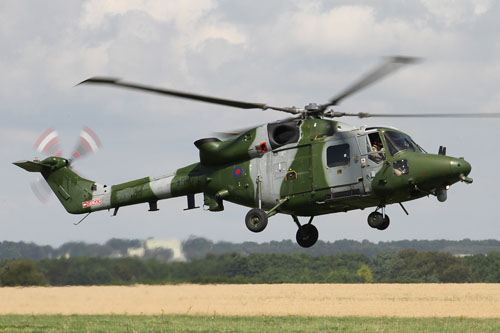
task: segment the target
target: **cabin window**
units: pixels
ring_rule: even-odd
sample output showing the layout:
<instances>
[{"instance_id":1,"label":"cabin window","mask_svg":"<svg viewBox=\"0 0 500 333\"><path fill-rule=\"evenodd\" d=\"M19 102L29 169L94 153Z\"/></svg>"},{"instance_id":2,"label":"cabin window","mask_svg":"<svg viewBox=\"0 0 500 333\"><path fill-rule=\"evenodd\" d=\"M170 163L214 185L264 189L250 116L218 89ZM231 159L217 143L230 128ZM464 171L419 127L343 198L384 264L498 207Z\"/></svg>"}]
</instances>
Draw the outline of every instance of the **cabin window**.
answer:
<instances>
[{"instance_id":1,"label":"cabin window","mask_svg":"<svg viewBox=\"0 0 500 333\"><path fill-rule=\"evenodd\" d=\"M334 167L348 165L350 162L350 149L349 144L343 144L339 145L331 146L327 148L327 167Z\"/></svg>"}]
</instances>

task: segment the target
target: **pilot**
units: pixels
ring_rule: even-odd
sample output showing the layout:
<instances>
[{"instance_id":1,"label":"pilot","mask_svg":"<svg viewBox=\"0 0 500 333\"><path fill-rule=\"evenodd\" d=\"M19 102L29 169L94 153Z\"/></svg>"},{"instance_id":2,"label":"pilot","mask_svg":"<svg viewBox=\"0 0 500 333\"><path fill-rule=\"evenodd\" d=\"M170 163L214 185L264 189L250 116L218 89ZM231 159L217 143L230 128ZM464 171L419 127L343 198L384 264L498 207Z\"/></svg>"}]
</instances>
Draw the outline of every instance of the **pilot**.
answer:
<instances>
[{"instance_id":1,"label":"pilot","mask_svg":"<svg viewBox=\"0 0 500 333\"><path fill-rule=\"evenodd\" d=\"M385 160L385 155L383 147L381 142L377 141L373 141L372 146L372 154L369 156L371 160L378 164L379 163L384 160Z\"/></svg>"},{"instance_id":2,"label":"pilot","mask_svg":"<svg viewBox=\"0 0 500 333\"><path fill-rule=\"evenodd\" d=\"M403 175L404 174L408 174L409 170L408 165L406 160L401 160L397 161L394 161L393 166L393 171L394 175L399 176Z\"/></svg>"},{"instance_id":3,"label":"pilot","mask_svg":"<svg viewBox=\"0 0 500 333\"><path fill-rule=\"evenodd\" d=\"M405 173L404 172L401 168L393 168L393 172L395 176L400 176Z\"/></svg>"}]
</instances>

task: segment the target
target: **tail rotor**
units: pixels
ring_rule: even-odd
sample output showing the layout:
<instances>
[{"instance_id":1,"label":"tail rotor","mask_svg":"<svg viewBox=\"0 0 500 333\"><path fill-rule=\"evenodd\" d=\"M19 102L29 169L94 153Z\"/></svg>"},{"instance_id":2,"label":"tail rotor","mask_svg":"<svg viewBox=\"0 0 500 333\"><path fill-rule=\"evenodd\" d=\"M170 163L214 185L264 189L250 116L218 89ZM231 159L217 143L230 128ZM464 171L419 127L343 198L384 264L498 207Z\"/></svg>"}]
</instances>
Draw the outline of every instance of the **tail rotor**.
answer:
<instances>
[{"instance_id":1,"label":"tail rotor","mask_svg":"<svg viewBox=\"0 0 500 333\"><path fill-rule=\"evenodd\" d=\"M37 139L33 147L38 154L34 161L51 156L55 156L59 157L63 156L63 151L61 147L59 135L55 129L49 128ZM72 152L71 156L69 160L72 162L81 158L97 152L102 147L102 143L97 135L93 130L86 126L84 126L81 131L76 145ZM39 201L44 204L49 201L52 191L45 179L41 175L34 181L32 181L30 185L31 189Z\"/></svg>"},{"instance_id":2,"label":"tail rotor","mask_svg":"<svg viewBox=\"0 0 500 333\"><path fill-rule=\"evenodd\" d=\"M34 145L34 150L42 156L61 156L62 152L59 141L59 136L56 130L52 128L50 128L43 133L37 140Z\"/></svg>"}]
</instances>

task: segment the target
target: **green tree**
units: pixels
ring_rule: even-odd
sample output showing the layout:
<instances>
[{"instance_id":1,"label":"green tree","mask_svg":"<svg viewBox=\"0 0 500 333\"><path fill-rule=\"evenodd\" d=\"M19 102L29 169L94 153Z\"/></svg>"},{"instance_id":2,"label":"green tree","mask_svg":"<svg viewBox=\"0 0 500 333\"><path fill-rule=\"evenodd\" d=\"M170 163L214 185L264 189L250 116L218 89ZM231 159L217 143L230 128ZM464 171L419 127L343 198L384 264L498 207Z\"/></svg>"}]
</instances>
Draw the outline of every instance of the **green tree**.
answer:
<instances>
[{"instance_id":1,"label":"green tree","mask_svg":"<svg viewBox=\"0 0 500 333\"><path fill-rule=\"evenodd\" d=\"M409 249L398 252L397 256L403 261L404 265L396 281L409 282L449 282L460 283L473 281L473 275L471 269L465 265L465 261L461 258L456 257L449 253L445 253L430 251L418 251L414 249Z\"/></svg>"},{"instance_id":2,"label":"green tree","mask_svg":"<svg viewBox=\"0 0 500 333\"><path fill-rule=\"evenodd\" d=\"M461 263L454 263L449 266L445 269L439 274L440 280L442 282L452 283L456 283L473 282L473 276L470 268Z\"/></svg>"},{"instance_id":3,"label":"green tree","mask_svg":"<svg viewBox=\"0 0 500 333\"><path fill-rule=\"evenodd\" d=\"M358 277L352 272L351 272L345 268L342 268L331 271L327 277L327 282L334 283L354 283L358 282Z\"/></svg>"},{"instance_id":4,"label":"green tree","mask_svg":"<svg viewBox=\"0 0 500 333\"><path fill-rule=\"evenodd\" d=\"M357 270L356 274L361 281L365 283L372 283L373 281L373 275L371 269L365 264L364 264Z\"/></svg>"},{"instance_id":5,"label":"green tree","mask_svg":"<svg viewBox=\"0 0 500 333\"><path fill-rule=\"evenodd\" d=\"M470 268L476 281L478 282L495 283L500 283L500 252L491 252L486 255L480 254L464 258L465 261Z\"/></svg>"},{"instance_id":6,"label":"green tree","mask_svg":"<svg viewBox=\"0 0 500 333\"><path fill-rule=\"evenodd\" d=\"M47 279L45 277L37 268L34 262L30 260L12 260L5 265L0 273L0 281L1 285L6 286L33 286L48 285Z\"/></svg>"},{"instance_id":7,"label":"green tree","mask_svg":"<svg viewBox=\"0 0 500 333\"><path fill-rule=\"evenodd\" d=\"M213 246L213 242L203 238L191 238L185 241L184 241L182 246L184 255L188 260L204 258L208 253L212 252Z\"/></svg>"}]
</instances>

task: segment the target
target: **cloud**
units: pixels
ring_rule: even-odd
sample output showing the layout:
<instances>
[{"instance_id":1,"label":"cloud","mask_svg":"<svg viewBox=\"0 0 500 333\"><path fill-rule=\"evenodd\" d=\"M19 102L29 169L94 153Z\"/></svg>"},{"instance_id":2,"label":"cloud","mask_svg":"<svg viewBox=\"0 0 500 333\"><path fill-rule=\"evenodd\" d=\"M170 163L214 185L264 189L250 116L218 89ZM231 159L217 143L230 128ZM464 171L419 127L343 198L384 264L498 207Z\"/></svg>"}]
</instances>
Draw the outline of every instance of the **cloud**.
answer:
<instances>
[{"instance_id":1,"label":"cloud","mask_svg":"<svg viewBox=\"0 0 500 333\"><path fill-rule=\"evenodd\" d=\"M98 29L107 24L111 18L118 16L122 17L130 13L139 12L147 15L157 22L162 24L171 23L175 26L177 33L184 37L184 45L190 45L194 47L200 43L208 39L223 39L231 43L244 43L246 39L233 25L222 22L215 16L209 14L218 6L214 0L203 0L191 1L187 0L177 1L145 0L117 1L119 0L91 0L85 3L83 13L80 19L81 28ZM147 34L143 34L143 38L148 38ZM144 29L144 27L139 27L139 31Z\"/></svg>"},{"instance_id":2,"label":"cloud","mask_svg":"<svg viewBox=\"0 0 500 333\"><path fill-rule=\"evenodd\" d=\"M364 5L349 5L339 6L326 10L321 6L314 3L310 5L303 5L281 16L278 23L272 31L272 36L281 52L288 50L292 47L300 47L309 54L325 53L354 56L383 55L391 52L424 55L422 51L431 49L435 52L444 49L457 43L457 38L451 33L444 31L437 31L431 27L425 19L418 15L410 19L403 20L395 16L382 16L383 8Z\"/></svg>"},{"instance_id":3,"label":"cloud","mask_svg":"<svg viewBox=\"0 0 500 333\"><path fill-rule=\"evenodd\" d=\"M459 24L472 21L484 14L492 7L492 0L443 0L439 1L429 0L421 0L421 2L437 21L442 23L448 27L455 24Z\"/></svg>"},{"instance_id":4,"label":"cloud","mask_svg":"<svg viewBox=\"0 0 500 333\"><path fill-rule=\"evenodd\" d=\"M179 28L185 28L193 23L195 23L210 10L215 7L215 2L211 0L205 0L191 1L187 0L175 1L147 0L130 0L126 1L114 0L91 0L84 3L83 14L80 20L80 24L84 27L96 29L103 25L112 16L123 15L129 12L134 11L144 12L156 20L162 22L174 21Z\"/></svg>"}]
</instances>

